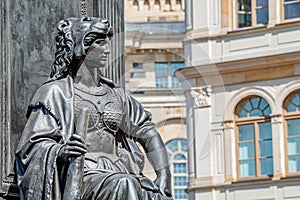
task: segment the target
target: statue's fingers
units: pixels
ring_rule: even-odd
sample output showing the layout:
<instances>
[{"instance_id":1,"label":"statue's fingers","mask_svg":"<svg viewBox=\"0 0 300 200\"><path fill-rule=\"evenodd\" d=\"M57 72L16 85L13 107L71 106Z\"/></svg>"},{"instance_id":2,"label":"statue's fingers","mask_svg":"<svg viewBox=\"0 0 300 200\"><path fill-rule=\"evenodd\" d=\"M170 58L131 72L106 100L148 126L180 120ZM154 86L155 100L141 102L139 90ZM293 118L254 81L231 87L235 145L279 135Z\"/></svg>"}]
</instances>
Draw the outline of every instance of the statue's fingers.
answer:
<instances>
[{"instance_id":1,"label":"statue's fingers","mask_svg":"<svg viewBox=\"0 0 300 200\"><path fill-rule=\"evenodd\" d=\"M67 151L72 152L70 151L74 152L78 152L82 154L83 154L87 153L87 150L83 148L76 146L68 146L67 149Z\"/></svg>"},{"instance_id":2,"label":"statue's fingers","mask_svg":"<svg viewBox=\"0 0 300 200\"><path fill-rule=\"evenodd\" d=\"M76 146L72 146L71 152L72 151L76 151L81 153L85 153L83 154L87 153L87 150L83 148Z\"/></svg>"},{"instance_id":3,"label":"statue's fingers","mask_svg":"<svg viewBox=\"0 0 300 200\"><path fill-rule=\"evenodd\" d=\"M78 141L82 143L85 143L84 139L80 136L76 134L73 134L70 138L71 142L73 140L74 142L74 140Z\"/></svg>"},{"instance_id":4,"label":"statue's fingers","mask_svg":"<svg viewBox=\"0 0 300 200\"><path fill-rule=\"evenodd\" d=\"M86 145L80 142L75 140L73 141L71 141L71 140L67 142L67 145L72 146L76 146L80 147L84 149L87 149Z\"/></svg>"},{"instance_id":5,"label":"statue's fingers","mask_svg":"<svg viewBox=\"0 0 300 200\"><path fill-rule=\"evenodd\" d=\"M68 157L78 157L82 155L80 152L74 151L70 151L68 155Z\"/></svg>"}]
</instances>

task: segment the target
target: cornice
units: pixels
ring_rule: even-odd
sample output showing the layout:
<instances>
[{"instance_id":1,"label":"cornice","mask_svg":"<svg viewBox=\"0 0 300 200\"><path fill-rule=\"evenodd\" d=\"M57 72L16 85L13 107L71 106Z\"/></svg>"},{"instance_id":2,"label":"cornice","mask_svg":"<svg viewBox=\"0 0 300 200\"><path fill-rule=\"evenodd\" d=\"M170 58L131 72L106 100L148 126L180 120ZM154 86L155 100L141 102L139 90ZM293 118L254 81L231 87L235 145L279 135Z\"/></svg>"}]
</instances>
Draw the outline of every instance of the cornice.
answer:
<instances>
[{"instance_id":1,"label":"cornice","mask_svg":"<svg viewBox=\"0 0 300 200\"><path fill-rule=\"evenodd\" d=\"M300 21L294 21L290 22L283 22L273 25L263 25L255 27L250 27L234 30L230 30L226 29L217 34L211 34L209 28L204 28L196 29L186 32L184 42L189 42L194 40L198 41L209 40L223 39L235 36L239 36L263 32L268 32L276 30L286 29L288 28L299 27L300 25Z\"/></svg>"},{"instance_id":2,"label":"cornice","mask_svg":"<svg viewBox=\"0 0 300 200\"><path fill-rule=\"evenodd\" d=\"M205 77L225 75L235 73L244 73L254 71L258 72L260 70L275 68L286 67L294 68L298 64L300 63L300 52L295 52L297 53L292 53L275 55L255 58L240 60L236 60L232 61L209 64L197 66L192 66L180 69L176 71L176 75L181 82L187 79L196 78L201 78ZM293 75L298 75L297 73Z\"/></svg>"},{"instance_id":3,"label":"cornice","mask_svg":"<svg viewBox=\"0 0 300 200\"><path fill-rule=\"evenodd\" d=\"M292 183L297 183L300 181L300 177L296 176L297 177L289 177L273 178L257 179L253 179L249 180L232 182L218 183L214 183L213 178L214 177L206 177L193 179L189 181L190 183L188 187L188 191L202 190L211 189L221 189L245 187L249 186L268 185L272 185L279 184L277 185Z\"/></svg>"}]
</instances>

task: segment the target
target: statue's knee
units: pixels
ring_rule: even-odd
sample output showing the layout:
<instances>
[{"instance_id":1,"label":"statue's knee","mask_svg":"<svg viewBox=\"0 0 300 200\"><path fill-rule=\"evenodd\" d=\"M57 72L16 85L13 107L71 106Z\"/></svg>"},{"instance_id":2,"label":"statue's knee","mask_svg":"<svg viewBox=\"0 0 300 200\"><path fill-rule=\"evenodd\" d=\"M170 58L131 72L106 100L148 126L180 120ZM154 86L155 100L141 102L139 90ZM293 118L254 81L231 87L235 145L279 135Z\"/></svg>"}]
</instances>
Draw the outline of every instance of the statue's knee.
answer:
<instances>
[{"instance_id":1,"label":"statue's knee","mask_svg":"<svg viewBox=\"0 0 300 200\"><path fill-rule=\"evenodd\" d=\"M117 179L118 183L118 185L124 189L134 188L138 189L140 186L140 185L137 179L134 177L130 175L124 174L120 175L119 175Z\"/></svg>"}]
</instances>

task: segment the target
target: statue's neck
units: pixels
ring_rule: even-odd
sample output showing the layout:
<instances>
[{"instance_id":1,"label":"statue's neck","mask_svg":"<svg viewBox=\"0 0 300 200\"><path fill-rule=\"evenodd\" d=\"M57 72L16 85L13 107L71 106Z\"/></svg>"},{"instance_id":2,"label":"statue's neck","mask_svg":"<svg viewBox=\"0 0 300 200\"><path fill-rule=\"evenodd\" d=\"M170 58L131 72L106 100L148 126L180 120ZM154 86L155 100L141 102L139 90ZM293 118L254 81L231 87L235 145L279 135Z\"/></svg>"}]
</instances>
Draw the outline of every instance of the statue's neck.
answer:
<instances>
[{"instance_id":1,"label":"statue's neck","mask_svg":"<svg viewBox=\"0 0 300 200\"><path fill-rule=\"evenodd\" d=\"M101 74L100 70L96 68L90 70L88 69L87 68L84 63L83 63L81 67L79 68L75 77L74 76L75 84L79 84L83 85L88 88L92 88L97 87L98 81Z\"/></svg>"}]
</instances>

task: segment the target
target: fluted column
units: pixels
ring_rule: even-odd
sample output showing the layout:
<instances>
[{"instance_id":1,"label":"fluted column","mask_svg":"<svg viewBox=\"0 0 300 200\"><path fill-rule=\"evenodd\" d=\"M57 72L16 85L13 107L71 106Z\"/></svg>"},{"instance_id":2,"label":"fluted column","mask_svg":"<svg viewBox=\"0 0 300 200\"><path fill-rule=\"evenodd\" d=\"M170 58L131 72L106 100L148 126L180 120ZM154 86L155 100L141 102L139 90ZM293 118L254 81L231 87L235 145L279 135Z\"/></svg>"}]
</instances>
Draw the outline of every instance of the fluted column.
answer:
<instances>
[{"instance_id":1,"label":"fluted column","mask_svg":"<svg viewBox=\"0 0 300 200\"><path fill-rule=\"evenodd\" d=\"M105 73L106 77L110 78L116 83L123 87L125 86L125 78L122 76L125 74L125 70L124 49L125 49L124 42L124 2L119 0L80 0L86 3L86 13L81 13L91 16L100 17L108 19L113 27L114 35L111 42L111 48L110 46L111 51L106 72Z\"/></svg>"},{"instance_id":2,"label":"fluted column","mask_svg":"<svg viewBox=\"0 0 300 200\"><path fill-rule=\"evenodd\" d=\"M1 62L0 67L1 74L0 75L0 149L1 153L0 154L0 166L1 170L0 173L0 195L2 192L3 180L8 174L10 161L10 157L8 149L10 149L9 142L9 112L10 107L9 82L8 80L9 76L9 71L8 58L7 56L8 52L7 39L8 41L7 18L7 0L4 0L0 5L0 11L1 21L0 42L1 46L0 61Z\"/></svg>"}]
</instances>

